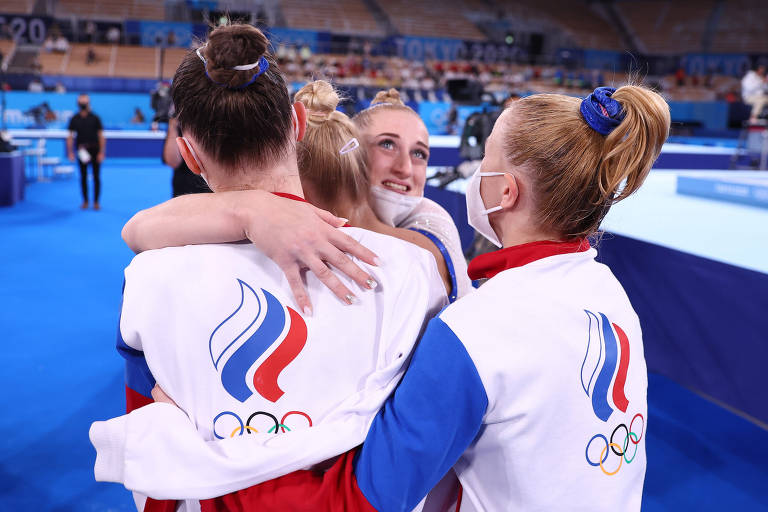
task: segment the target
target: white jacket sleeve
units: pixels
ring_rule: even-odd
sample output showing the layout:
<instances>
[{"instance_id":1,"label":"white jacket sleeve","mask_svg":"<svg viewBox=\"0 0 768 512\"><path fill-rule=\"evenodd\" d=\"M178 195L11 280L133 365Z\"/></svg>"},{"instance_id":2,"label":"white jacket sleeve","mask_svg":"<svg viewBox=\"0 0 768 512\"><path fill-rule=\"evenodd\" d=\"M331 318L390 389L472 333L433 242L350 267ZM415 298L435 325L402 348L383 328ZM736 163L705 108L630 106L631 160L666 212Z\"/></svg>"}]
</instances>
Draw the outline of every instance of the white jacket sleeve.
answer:
<instances>
[{"instance_id":1,"label":"white jacket sleeve","mask_svg":"<svg viewBox=\"0 0 768 512\"><path fill-rule=\"evenodd\" d=\"M169 404L154 403L122 416L105 421L94 422L88 434L97 452L95 467L95 480L122 483L128 489L158 499L205 499L222 495L311 466L347 451L362 443L372 420L403 374L405 357L395 360L369 378L364 389L352 396L321 423L309 428L275 436L242 436L215 441L204 441L182 410Z\"/></svg>"},{"instance_id":2,"label":"white jacket sleeve","mask_svg":"<svg viewBox=\"0 0 768 512\"><path fill-rule=\"evenodd\" d=\"M369 415L363 413L351 415L348 422L329 421L306 430L298 430L284 436L239 437L217 441L203 441L182 410L167 404L155 403L136 410L127 415L102 422L94 422L88 435L97 451L95 470L95 480L122 483L128 489L159 499L206 499L229 493L309 466L349 450L362 442L375 412ZM329 442L317 442L326 437Z\"/></svg>"}]
</instances>

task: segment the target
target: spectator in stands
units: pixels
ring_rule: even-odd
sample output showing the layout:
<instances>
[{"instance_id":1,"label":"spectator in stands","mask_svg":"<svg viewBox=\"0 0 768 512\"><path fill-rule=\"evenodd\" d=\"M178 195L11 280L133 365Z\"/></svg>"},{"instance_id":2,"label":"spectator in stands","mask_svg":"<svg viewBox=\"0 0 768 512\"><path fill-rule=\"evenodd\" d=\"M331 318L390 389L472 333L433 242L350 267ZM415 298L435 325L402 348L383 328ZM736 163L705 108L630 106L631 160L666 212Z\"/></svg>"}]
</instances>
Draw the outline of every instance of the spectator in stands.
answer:
<instances>
[{"instance_id":1,"label":"spectator in stands","mask_svg":"<svg viewBox=\"0 0 768 512\"><path fill-rule=\"evenodd\" d=\"M85 41L89 43L95 43L97 39L97 29L95 24L91 19L86 23L85 30Z\"/></svg>"},{"instance_id":2,"label":"spectator in stands","mask_svg":"<svg viewBox=\"0 0 768 512\"><path fill-rule=\"evenodd\" d=\"M58 94L62 94L67 92L66 88L61 81L57 81L55 85L54 91Z\"/></svg>"},{"instance_id":3,"label":"spectator in stands","mask_svg":"<svg viewBox=\"0 0 768 512\"><path fill-rule=\"evenodd\" d=\"M55 41L53 51L61 53L66 53L69 49L70 45L68 40L64 36L60 34Z\"/></svg>"},{"instance_id":4,"label":"spectator in stands","mask_svg":"<svg viewBox=\"0 0 768 512\"><path fill-rule=\"evenodd\" d=\"M53 52L55 47L55 40L52 33L49 33L46 37L44 41L43 46L44 50L49 53Z\"/></svg>"},{"instance_id":5,"label":"spectator in stands","mask_svg":"<svg viewBox=\"0 0 768 512\"><path fill-rule=\"evenodd\" d=\"M111 26L106 33L106 39L108 43L113 44L119 44L120 40L121 30L116 26Z\"/></svg>"},{"instance_id":6,"label":"spectator in stands","mask_svg":"<svg viewBox=\"0 0 768 512\"><path fill-rule=\"evenodd\" d=\"M31 92L44 92L44 87L40 79L36 77L31 80L28 85L28 91Z\"/></svg>"},{"instance_id":7,"label":"spectator in stands","mask_svg":"<svg viewBox=\"0 0 768 512\"><path fill-rule=\"evenodd\" d=\"M97 60L97 56L93 47L94 46L89 46L86 53L85 58L85 63L86 65L90 65L94 64Z\"/></svg>"},{"instance_id":8,"label":"spectator in stands","mask_svg":"<svg viewBox=\"0 0 768 512\"><path fill-rule=\"evenodd\" d=\"M103 133L103 128L100 118L91 112L88 94L81 94L78 98L78 106L79 112L72 117L69 123L69 135L66 142L69 161L74 161L76 155L79 163L81 178L81 188L83 199L81 210L89 207L87 177L87 165L91 162L94 186L94 197L93 210L100 210L99 198L100 194L100 166L105 156L105 139Z\"/></svg>"},{"instance_id":9,"label":"spectator in stands","mask_svg":"<svg viewBox=\"0 0 768 512\"><path fill-rule=\"evenodd\" d=\"M553 76L553 83L557 86L562 86L564 82L564 74L562 70L558 69L559 70L556 70Z\"/></svg>"},{"instance_id":10,"label":"spectator in stands","mask_svg":"<svg viewBox=\"0 0 768 512\"><path fill-rule=\"evenodd\" d=\"M177 40L175 33L172 29L168 32L167 39L167 45L168 47L172 47L176 46Z\"/></svg>"},{"instance_id":11,"label":"spectator in stands","mask_svg":"<svg viewBox=\"0 0 768 512\"><path fill-rule=\"evenodd\" d=\"M686 75L685 70L681 67L680 67L676 70L675 74L675 78L677 87L681 87L685 86L685 81Z\"/></svg>"},{"instance_id":12,"label":"spectator in stands","mask_svg":"<svg viewBox=\"0 0 768 512\"><path fill-rule=\"evenodd\" d=\"M281 64L288 59L288 48L286 44L282 43L280 43L277 47L276 52L276 56Z\"/></svg>"},{"instance_id":13,"label":"spectator in stands","mask_svg":"<svg viewBox=\"0 0 768 512\"><path fill-rule=\"evenodd\" d=\"M745 103L752 106L749 122L755 122L760 116L763 109L768 103L768 87L766 77L766 65L759 65L747 72L742 81L742 98Z\"/></svg>"},{"instance_id":14,"label":"spectator in stands","mask_svg":"<svg viewBox=\"0 0 768 512\"><path fill-rule=\"evenodd\" d=\"M301 47L299 54L302 61L304 63L308 62L311 58L312 56L312 52L309 46L305 42Z\"/></svg>"}]
</instances>

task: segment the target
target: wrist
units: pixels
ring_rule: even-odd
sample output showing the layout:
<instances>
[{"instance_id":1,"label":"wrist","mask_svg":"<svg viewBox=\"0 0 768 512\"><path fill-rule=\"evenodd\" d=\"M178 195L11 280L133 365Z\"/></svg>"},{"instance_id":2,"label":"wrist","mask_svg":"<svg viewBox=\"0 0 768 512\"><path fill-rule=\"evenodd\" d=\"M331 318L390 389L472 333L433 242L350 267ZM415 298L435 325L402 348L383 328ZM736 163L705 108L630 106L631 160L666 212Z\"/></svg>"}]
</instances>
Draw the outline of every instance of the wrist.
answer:
<instances>
[{"instance_id":1,"label":"wrist","mask_svg":"<svg viewBox=\"0 0 768 512\"><path fill-rule=\"evenodd\" d=\"M261 190L250 190L238 192L237 200L233 201L226 201L230 205L229 214L231 220L238 229L242 236L242 240L249 239L250 241L252 235L250 227L260 224L253 221L256 215L255 208L258 205L263 205L270 194Z\"/></svg>"}]
</instances>

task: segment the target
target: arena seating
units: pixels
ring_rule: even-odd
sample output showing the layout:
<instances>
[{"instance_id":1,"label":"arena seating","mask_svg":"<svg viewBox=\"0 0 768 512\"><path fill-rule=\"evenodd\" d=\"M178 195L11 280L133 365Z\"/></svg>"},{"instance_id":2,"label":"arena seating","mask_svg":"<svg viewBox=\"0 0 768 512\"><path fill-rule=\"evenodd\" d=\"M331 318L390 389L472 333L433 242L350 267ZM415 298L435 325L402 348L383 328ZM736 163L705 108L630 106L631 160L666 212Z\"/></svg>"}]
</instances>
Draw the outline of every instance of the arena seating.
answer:
<instances>
[{"instance_id":1,"label":"arena seating","mask_svg":"<svg viewBox=\"0 0 768 512\"><path fill-rule=\"evenodd\" d=\"M55 10L55 15L61 17L73 15L78 17L105 20L112 19L117 20L134 19L161 20L165 19L165 9L164 2L151 0L134 0L130 1L120 0L57 0Z\"/></svg>"},{"instance_id":2,"label":"arena seating","mask_svg":"<svg viewBox=\"0 0 768 512\"><path fill-rule=\"evenodd\" d=\"M35 0L0 0L0 12L4 13L13 14L26 14L30 13L35 3Z\"/></svg>"},{"instance_id":3,"label":"arena seating","mask_svg":"<svg viewBox=\"0 0 768 512\"><path fill-rule=\"evenodd\" d=\"M82 44L72 43L69 54L65 57L66 61L63 74L79 76L109 76L110 64L113 58L113 47L109 45L99 44ZM96 57L93 63L87 63L86 58L89 47L92 47Z\"/></svg>"},{"instance_id":4,"label":"arena seating","mask_svg":"<svg viewBox=\"0 0 768 512\"><path fill-rule=\"evenodd\" d=\"M635 36L641 51L656 55L667 55L702 51L703 38L707 23L715 4L714 0L699 0L693 9L690 3L667 0L638 0L630 2L616 2L616 7Z\"/></svg>"},{"instance_id":5,"label":"arena seating","mask_svg":"<svg viewBox=\"0 0 768 512\"><path fill-rule=\"evenodd\" d=\"M116 65L114 71L113 76L150 78L157 77L159 61L158 56L159 50L151 47L133 46L118 46Z\"/></svg>"},{"instance_id":6,"label":"arena seating","mask_svg":"<svg viewBox=\"0 0 768 512\"><path fill-rule=\"evenodd\" d=\"M376 21L371 13L361 0L342 0L326 3L320 8L315 0L282 0L281 5L288 26L295 28L328 31L357 35L365 35L373 37L382 37L386 34Z\"/></svg>"},{"instance_id":7,"label":"arena seating","mask_svg":"<svg viewBox=\"0 0 768 512\"><path fill-rule=\"evenodd\" d=\"M515 9L523 9L520 14L548 19L563 29L574 41L578 45L586 48L601 49L615 49L621 47L619 36L615 29L585 2L576 2L569 0L519 0L513 3L504 4L504 9L511 9L514 16Z\"/></svg>"},{"instance_id":8,"label":"arena seating","mask_svg":"<svg viewBox=\"0 0 768 512\"><path fill-rule=\"evenodd\" d=\"M169 48L165 52L162 70L162 77L166 79L171 79L182 60L188 51L187 49Z\"/></svg>"},{"instance_id":9,"label":"arena seating","mask_svg":"<svg viewBox=\"0 0 768 512\"><path fill-rule=\"evenodd\" d=\"M768 49L768 3L763 0L730 0L724 4L722 13L713 38L712 47L713 51L725 53L765 53Z\"/></svg>"},{"instance_id":10,"label":"arena seating","mask_svg":"<svg viewBox=\"0 0 768 512\"><path fill-rule=\"evenodd\" d=\"M378 3L401 34L428 37L445 37L450 33L450 37L467 40L481 40L487 37L463 14L466 8L465 3L458 0L443 0L438 4L429 0L389 0Z\"/></svg>"},{"instance_id":11,"label":"arena seating","mask_svg":"<svg viewBox=\"0 0 768 512\"><path fill-rule=\"evenodd\" d=\"M38 59L39 64L42 66L42 73L49 75L59 75L65 73L68 60L67 55L63 53L45 52L44 51L39 54Z\"/></svg>"}]
</instances>

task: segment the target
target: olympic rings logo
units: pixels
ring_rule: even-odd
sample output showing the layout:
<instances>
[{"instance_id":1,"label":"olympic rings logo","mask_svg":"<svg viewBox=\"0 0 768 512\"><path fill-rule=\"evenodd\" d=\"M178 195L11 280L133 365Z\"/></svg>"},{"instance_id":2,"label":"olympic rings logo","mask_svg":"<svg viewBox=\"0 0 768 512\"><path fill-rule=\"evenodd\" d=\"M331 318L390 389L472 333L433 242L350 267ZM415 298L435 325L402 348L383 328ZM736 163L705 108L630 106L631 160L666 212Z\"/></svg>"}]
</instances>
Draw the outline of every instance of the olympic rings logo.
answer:
<instances>
[{"instance_id":1,"label":"olympic rings logo","mask_svg":"<svg viewBox=\"0 0 768 512\"><path fill-rule=\"evenodd\" d=\"M213 434L218 439L232 438L236 435L242 436L243 434L260 433L251 423L257 416L264 416L270 419L274 425L263 433L269 434L273 433L277 435L280 430L284 433L292 430L286 423L287 418L294 415L303 416L308 423L308 427L312 427L312 420L308 414L300 411L289 411L278 421L277 417L270 413L263 411L259 411L255 412L249 416L245 423L236 413L229 411L225 411L218 414L213 420ZM237 425L231 432L227 431L220 433L216 431L217 423L226 423L221 418L226 416L230 416L236 420Z\"/></svg>"},{"instance_id":2,"label":"olympic rings logo","mask_svg":"<svg viewBox=\"0 0 768 512\"><path fill-rule=\"evenodd\" d=\"M588 442L586 446L585 453L586 460L588 464L595 467L599 467L604 474L609 476L614 475L619 472L624 462L628 464L632 463L637 454L638 446L643 436L644 430L644 417L639 413L632 418L629 427L622 423L615 428L609 438L599 433L593 436ZM590 448L595 440L602 439L604 446L600 452L597 462L590 459ZM617 467L610 472L604 465L611 451L618 456L619 460ZM622 442L623 446L613 441L614 437L621 428L625 431L625 437ZM633 429L634 422L639 419L642 422L639 435ZM631 444L635 446L631 457L628 457L628 452Z\"/></svg>"}]
</instances>

